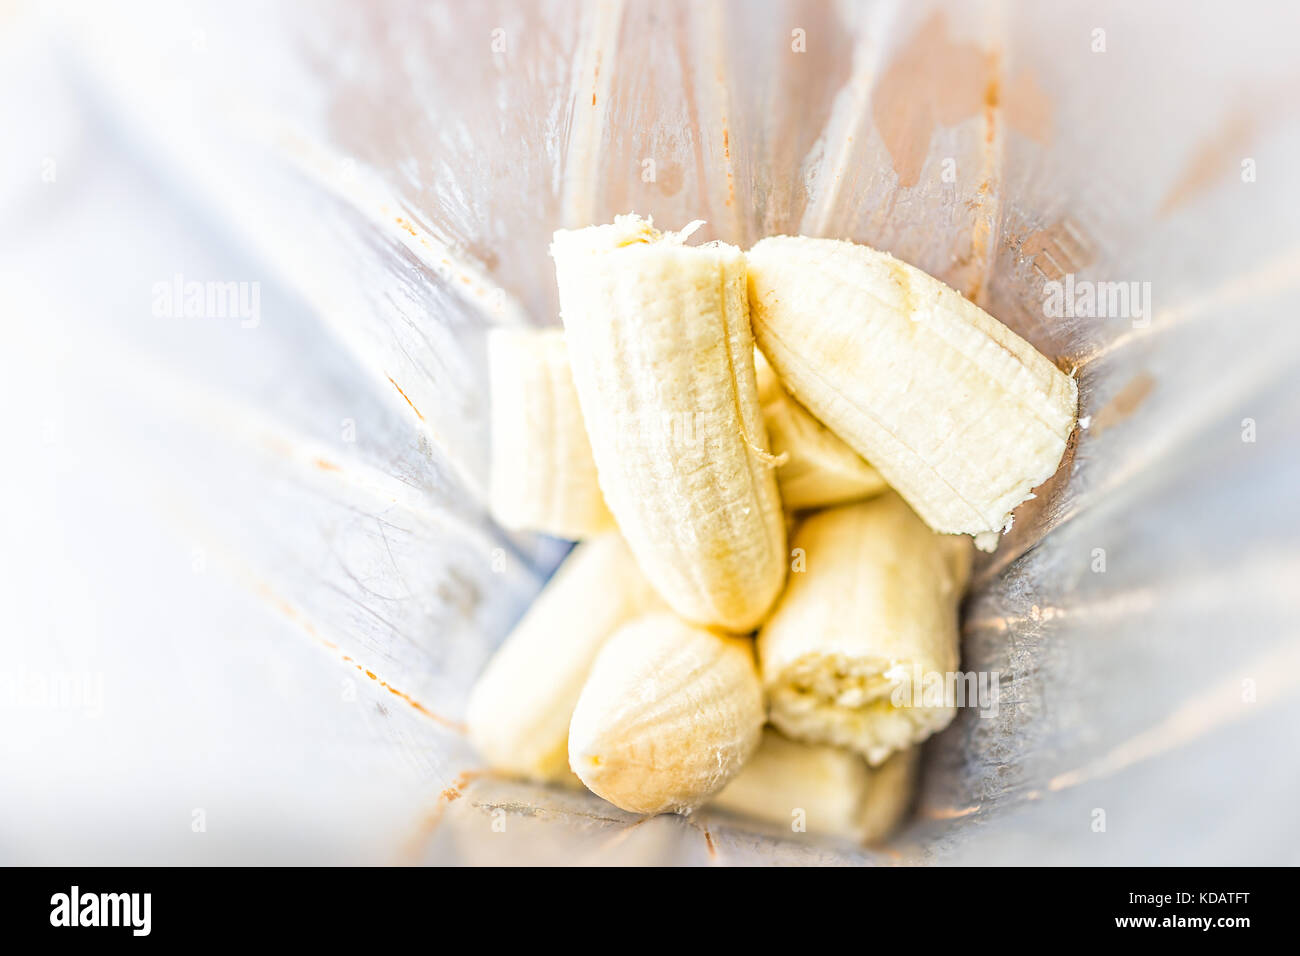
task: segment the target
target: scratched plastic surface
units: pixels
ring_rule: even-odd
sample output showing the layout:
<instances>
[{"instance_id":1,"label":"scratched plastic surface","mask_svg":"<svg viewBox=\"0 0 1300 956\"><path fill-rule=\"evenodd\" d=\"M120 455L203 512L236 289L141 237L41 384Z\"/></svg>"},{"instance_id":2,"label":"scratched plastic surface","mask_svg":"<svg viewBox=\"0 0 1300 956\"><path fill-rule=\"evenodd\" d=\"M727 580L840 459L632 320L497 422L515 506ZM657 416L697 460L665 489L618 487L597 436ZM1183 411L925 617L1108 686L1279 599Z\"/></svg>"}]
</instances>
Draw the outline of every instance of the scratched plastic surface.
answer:
<instances>
[{"instance_id":1,"label":"scratched plastic surface","mask_svg":"<svg viewBox=\"0 0 1300 956\"><path fill-rule=\"evenodd\" d=\"M4 398L4 734L0 736L0 862L1300 863L1299 550L1300 327L1293 306L1300 287L1299 77L1292 52L1300 11L1283 3L1144 4L928 3L183 3L3 7L0 113L8 140L0 179ZM458 725L469 684L565 550L561 542L503 534L485 515L484 331L500 323L555 323L549 233L633 209L669 228L707 218L703 235L748 245L766 233L797 232L869 241L946 278L1078 375L1089 428L976 575L964 622L964 668L1001 673L996 717L967 712L929 745L916 817L886 849L868 851L704 812L640 823L589 795L512 783L484 774ZM1070 272L1080 281L1150 282L1152 311L1142 316L1045 318L1044 283ZM259 283L256 317L157 316L155 284L187 280Z\"/></svg>"}]
</instances>

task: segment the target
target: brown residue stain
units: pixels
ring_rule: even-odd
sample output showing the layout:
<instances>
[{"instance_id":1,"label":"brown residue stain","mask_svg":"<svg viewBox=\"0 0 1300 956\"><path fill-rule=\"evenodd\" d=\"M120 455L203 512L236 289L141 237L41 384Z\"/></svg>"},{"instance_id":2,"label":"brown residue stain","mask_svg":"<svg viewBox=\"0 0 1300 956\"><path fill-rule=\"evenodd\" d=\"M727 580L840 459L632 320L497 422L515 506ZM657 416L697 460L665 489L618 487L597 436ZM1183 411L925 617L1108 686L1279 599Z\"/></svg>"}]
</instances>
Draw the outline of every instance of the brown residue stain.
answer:
<instances>
[{"instance_id":1,"label":"brown residue stain","mask_svg":"<svg viewBox=\"0 0 1300 956\"><path fill-rule=\"evenodd\" d=\"M480 770L469 770L463 772L457 776L451 787L443 791L444 795L448 793L454 793L456 798L460 797L471 782L485 775L488 771Z\"/></svg>"},{"instance_id":2,"label":"brown residue stain","mask_svg":"<svg viewBox=\"0 0 1300 956\"><path fill-rule=\"evenodd\" d=\"M440 724L458 733L463 734L467 733L467 727L462 723L442 716L431 711L422 704L403 692L380 680L379 684L392 694L400 698L420 713Z\"/></svg>"},{"instance_id":3,"label":"brown residue stain","mask_svg":"<svg viewBox=\"0 0 1300 956\"><path fill-rule=\"evenodd\" d=\"M440 799L450 802L460 799L464 795L464 791L473 780L483 775L487 771L478 771L472 770L462 772L449 787L443 790L440 795Z\"/></svg>"},{"instance_id":4,"label":"brown residue stain","mask_svg":"<svg viewBox=\"0 0 1300 956\"><path fill-rule=\"evenodd\" d=\"M1091 242L1081 228L1068 217L1050 226L1032 232L1019 243L1018 252L1022 259L1029 259L1036 271L1048 280L1058 280L1068 273L1073 273L1093 262L1094 254Z\"/></svg>"},{"instance_id":5,"label":"brown residue stain","mask_svg":"<svg viewBox=\"0 0 1300 956\"><path fill-rule=\"evenodd\" d=\"M1022 70L1006 86L1002 93L999 103L1008 124L1026 136L1041 144L1046 144L1051 135L1052 101L1029 70Z\"/></svg>"},{"instance_id":6,"label":"brown residue stain","mask_svg":"<svg viewBox=\"0 0 1300 956\"><path fill-rule=\"evenodd\" d=\"M720 92L715 103L718 108L707 117L703 116L697 94L706 84L703 73L696 73L694 56L684 56L681 61L681 95L689 129L715 125L722 129L722 172L725 179L727 195L723 200L723 208L734 208L734 172L730 158L729 135L729 91L721 65L713 71L714 88ZM700 10L691 4L681 5L673 21L673 42L677 49L684 52L692 50L701 29L712 30L711 25L695 22ZM710 171L717 168L716 157L705 157L705 148L713 146L706 137L692 136L689 140L695 165L696 181L702 189L712 181ZM725 221L738 228L739 224L733 213L725 217L713 204L716 200L709 195L709 204L715 215L703 217L719 237L726 238Z\"/></svg>"},{"instance_id":7,"label":"brown residue stain","mask_svg":"<svg viewBox=\"0 0 1300 956\"><path fill-rule=\"evenodd\" d=\"M323 471L334 472L339 472L342 470L340 466L323 458L317 458L314 462L315 466Z\"/></svg>"},{"instance_id":8,"label":"brown residue stain","mask_svg":"<svg viewBox=\"0 0 1300 956\"><path fill-rule=\"evenodd\" d=\"M684 170L680 163L664 163L657 176L657 183L660 190L665 196L673 196L680 191L684 183Z\"/></svg>"},{"instance_id":9,"label":"brown residue stain","mask_svg":"<svg viewBox=\"0 0 1300 956\"><path fill-rule=\"evenodd\" d=\"M1093 415L1089 430L1091 435L1098 436L1108 429L1124 421L1134 414L1155 388L1155 380L1149 373L1141 372L1126 384L1100 411Z\"/></svg>"},{"instance_id":10,"label":"brown residue stain","mask_svg":"<svg viewBox=\"0 0 1300 956\"><path fill-rule=\"evenodd\" d=\"M394 687L358 663L350 656L344 654L340 656L344 662L352 665L355 669L363 674L393 695L402 700L418 712L439 724L461 734L465 734L468 730L463 723L442 716L430 710L424 705L406 693Z\"/></svg>"},{"instance_id":11,"label":"brown residue stain","mask_svg":"<svg viewBox=\"0 0 1300 956\"><path fill-rule=\"evenodd\" d=\"M979 115L984 99L985 58L978 46L953 42L948 35L946 17L937 11L921 27L913 37L900 51L883 74L873 95L872 109L874 121L889 152L901 187L911 187L918 182L932 135L939 125L951 126L969 117Z\"/></svg>"},{"instance_id":12,"label":"brown residue stain","mask_svg":"<svg viewBox=\"0 0 1300 956\"><path fill-rule=\"evenodd\" d=\"M415 831L406 842L406 846L401 855L403 862L409 865L419 862L425 847L440 823L449 804L461 798L471 782L489 771L469 770L461 773L450 786L442 790L433 806L421 819Z\"/></svg>"},{"instance_id":13,"label":"brown residue stain","mask_svg":"<svg viewBox=\"0 0 1300 956\"><path fill-rule=\"evenodd\" d=\"M1176 181L1158 208L1157 215L1165 215L1210 189L1217 182L1238 170L1242 155L1254 133L1255 123L1250 115L1242 111L1233 114L1207 137L1195 151L1183 173Z\"/></svg>"},{"instance_id":14,"label":"brown residue stain","mask_svg":"<svg viewBox=\"0 0 1300 956\"><path fill-rule=\"evenodd\" d=\"M704 827L703 832L708 853L711 861L717 862L718 855L716 846L710 831Z\"/></svg>"},{"instance_id":15,"label":"brown residue stain","mask_svg":"<svg viewBox=\"0 0 1300 956\"><path fill-rule=\"evenodd\" d=\"M990 217L985 215L978 215L973 223L971 237L970 263L973 267L971 276L965 283L964 294L970 300L978 303L984 290L984 272L987 265L994 225ZM978 190L976 204L981 209L990 195L991 187L989 182L985 181Z\"/></svg>"},{"instance_id":16,"label":"brown residue stain","mask_svg":"<svg viewBox=\"0 0 1300 956\"><path fill-rule=\"evenodd\" d=\"M337 644L322 637L312 623L295 607L288 601L278 595L265 583L259 582L252 587L258 595L270 603L320 644L330 650L339 651ZM435 713L407 694L393 687L357 662L349 654L339 653L339 658L391 693L404 701L415 710L437 723L462 734L467 732L465 725Z\"/></svg>"},{"instance_id":17,"label":"brown residue stain","mask_svg":"<svg viewBox=\"0 0 1300 956\"><path fill-rule=\"evenodd\" d=\"M257 582L254 586L255 592L312 637L333 650L337 645L322 638L310 621L305 618L296 607L273 591L269 586L262 582Z\"/></svg>"},{"instance_id":18,"label":"brown residue stain","mask_svg":"<svg viewBox=\"0 0 1300 956\"><path fill-rule=\"evenodd\" d=\"M990 265L991 253L999 226L1000 213L997 194L1001 171L1003 147L999 124L1001 57L994 52L985 58L987 77L984 93L984 134L981 150L982 155L980 181L975 194L966 204L972 215L969 250L956 259L961 267L952 279L952 283L962 290L969 300L980 303Z\"/></svg>"},{"instance_id":19,"label":"brown residue stain","mask_svg":"<svg viewBox=\"0 0 1300 956\"><path fill-rule=\"evenodd\" d=\"M734 206L735 195L734 177L731 162L729 130L725 125L722 130L724 162L726 166L727 199L724 204L729 207Z\"/></svg>"},{"instance_id":20,"label":"brown residue stain","mask_svg":"<svg viewBox=\"0 0 1300 956\"><path fill-rule=\"evenodd\" d=\"M443 800L441 796L434 806L420 821L406 848L401 854L401 862L407 865L413 865L419 862L425 846L439 826L449 801Z\"/></svg>"},{"instance_id":21,"label":"brown residue stain","mask_svg":"<svg viewBox=\"0 0 1300 956\"><path fill-rule=\"evenodd\" d=\"M1051 104L1028 73L1021 72L1012 87L1002 91L997 82L999 54L985 51L975 44L955 42L949 35L945 16L937 11L928 18L885 70L872 96L873 120L885 144L901 187L913 187L919 180L933 134L939 126L952 126L971 118L1002 110L1009 124L1035 139L1043 139ZM986 142L992 143L994 124L988 121L985 131Z\"/></svg>"},{"instance_id":22,"label":"brown residue stain","mask_svg":"<svg viewBox=\"0 0 1300 956\"><path fill-rule=\"evenodd\" d=\"M999 89L1000 67L1000 57L996 54L992 54L988 57L989 67L989 76L984 95L985 145L992 146L995 140L996 126L995 120L1000 98Z\"/></svg>"},{"instance_id":23,"label":"brown residue stain","mask_svg":"<svg viewBox=\"0 0 1300 956\"><path fill-rule=\"evenodd\" d=\"M597 101L597 95L593 92L591 101L591 105L594 107Z\"/></svg>"},{"instance_id":24,"label":"brown residue stain","mask_svg":"<svg viewBox=\"0 0 1300 956\"><path fill-rule=\"evenodd\" d=\"M425 421L424 417L399 385L395 382L391 376L386 376L390 382L415 413L422 422Z\"/></svg>"}]
</instances>

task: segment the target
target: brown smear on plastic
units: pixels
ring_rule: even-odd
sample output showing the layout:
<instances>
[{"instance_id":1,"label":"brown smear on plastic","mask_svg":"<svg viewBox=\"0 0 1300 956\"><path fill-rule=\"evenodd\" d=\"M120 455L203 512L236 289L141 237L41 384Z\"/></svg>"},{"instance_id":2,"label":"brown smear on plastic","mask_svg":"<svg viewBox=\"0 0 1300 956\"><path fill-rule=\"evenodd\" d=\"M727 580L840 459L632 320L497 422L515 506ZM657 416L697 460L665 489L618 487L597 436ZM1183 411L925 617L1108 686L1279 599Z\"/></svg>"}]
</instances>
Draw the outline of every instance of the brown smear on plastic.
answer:
<instances>
[{"instance_id":1,"label":"brown smear on plastic","mask_svg":"<svg viewBox=\"0 0 1300 956\"><path fill-rule=\"evenodd\" d=\"M703 828L703 834L705 839L707 850L710 860L715 862L718 858L718 852L711 833L707 828Z\"/></svg>"},{"instance_id":2,"label":"brown smear on plastic","mask_svg":"<svg viewBox=\"0 0 1300 956\"><path fill-rule=\"evenodd\" d=\"M421 422L425 421L424 417L399 385L393 380L391 376L386 376L390 382L415 413Z\"/></svg>"},{"instance_id":3,"label":"brown smear on plastic","mask_svg":"<svg viewBox=\"0 0 1300 956\"><path fill-rule=\"evenodd\" d=\"M1036 77L1029 70L1022 70L1007 84L1002 92L1000 104L1008 124L1039 144L1045 145L1050 138L1052 125L1052 101L1038 83Z\"/></svg>"},{"instance_id":4,"label":"brown smear on plastic","mask_svg":"<svg viewBox=\"0 0 1300 956\"><path fill-rule=\"evenodd\" d=\"M464 792L474 780L490 772L482 770L469 770L460 773L450 786L441 791L434 805L421 819L415 831L407 841L401 856L403 862L409 865L419 863L429 841L439 825L449 804L464 796Z\"/></svg>"},{"instance_id":5,"label":"brown smear on plastic","mask_svg":"<svg viewBox=\"0 0 1300 956\"><path fill-rule=\"evenodd\" d=\"M443 726L462 734L468 732L464 724L436 714L406 693L392 686L385 681L377 677L375 673L365 668L348 655L344 654L340 656L344 662L350 664L363 674L393 695L402 700L418 712Z\"/></svg>"},{"instance_id":6,"label":"brown smear on plastic","mask_svg":"<svg viewBox=\"0 0 1300 956\"><path fill-rule=\"evenodd\" d=\"M722 201L726 214L713 203L714 196L707 195L710 207L708 224L715 236L741 242L734 208L735 188L731 151L726 78L721 63L716 64L713 73L713 92L703 89L708 105L718 108L705 113L697 96L697 84L706 73L696 71L691 53L696 38L702 29L707 36L711 25L708 20L701 22L695 18L717 13L711 9L698 10L687 7L680 12L674 24L674 43L680 52L682 92L690 129L698 131L713 128L715 123L721 127L721 148L722 170L728 195ZM706 172L710 167L702 134L690 137L692 157L695 164L696 182L702 185L709 183L710 179Z\"/></svg>"},{"instance_id":7,"label":"brown smear on plastic","mask_svg":"<svg viewBox=\"0 0 1300 956\"><path fill-rule=\"evenodd\" d=\"M1033 231L1018 243L1018 252L1023 259L1028 259L1035 270L1047 280L1058 280L1068 273L1073 273L1092 263L1095 256L1092 244L1080 227L1069 218L1065 218L1047 227Z\"/></svg>"},{"instance_id":8,"label":"brown smear on plastic","mask_svg":"<svg viewBox=\"0 0 1300 956\"><path fill-rule=\"evenodd\" d=\"M1149 373L1141 372L1132 379L1099 411L1093 416L1089 430L1093 437L1099 436L1108 429L1124 421L1136 412L1155 388L1155 380Z\"/></svg>"},{"instance_id":9,"label":"brown smear on plastic","mask_svg":"<svg viewBox=\"0 0 1300 956\"><path fill-rule=\"evenodd\" d=\"M659 170L655 181L661 193L668 198L680 192L684 183L684 171L681 164L669 161L664 163Z\"/></svg>"},{"instance_id":10,"label":"brown smear on plastic","mask_svg":"<svg viewBox=\"0 0 1300 956\"><path fill-rule=\"evenodd\" d=\"M1218 182L1237 172L1243 153L1254 132L1255 121L1246 113L1235 113L1222 124L1198 147L1184 171L1161 203L1157 213L1163 216L1209 190Z\"/></svg>"},{"instance_id":11,"label":"brown smear on plastic","mask_svg":"<svg viewBox=\"0 0 1300 956\"><path fill-rule=\"evenodd\" d=\"M393 695L402 700L419 713L439 724L458 733L467 733L463 724L435 713L408 694L392 686L364 667L346 653L342 653L337 643L324 637L306 615L290 602L279 595L266 583L258 581L251 583L255 592L328 650L335 652L344 663L350 665Z\"/></svg>"},{"instance_id":12,"label":"brown smear on plastic","mask_svg":"<svg viewBox=\"0 0 1300 956\"><path fill-rule=\"evenodd\" d=\"M975 44L956 42L949 35L945 16L935 12L897 54L878 82L872 100L873 118L903 188L917 185L933 135L938 126L951 126L999 109L1008 126L1039 142L1045 142L1050 132L1051 103L1031 74L1022 71L1004 89L998 79L998 52L986 52ZM993 145L993 124L986 126L985 144Z\"/></svg>"},{"instance_id":13,"label":"brown smear on plastic","mask_svg":"<svg viewBox=\"0 0 1300 956\"><path fill-rule=\"evenodd\" d=\"M1003 147L998 125L999 57L989 57L990 73L985 94L983 157L980 182L974 198L969 204L975 217L971 232L969 254L965 257L968 267L967 278L960 280L960 288L971 301L979 302L985 286L986 276L991 260L990 254L999 220L997 190L1001 167Z\"/></svg>"},{"instance_id":14,"label":"brown smear on plastic","mask_svg":"<svg viewBox=\"0 0 1300 956\"><path fill-rule=\"evenodd\" d=\"M1219 186L1240 181L1241 163L1248 158L1252 143L1267 129L1289 119L1287 110L1294 99L1294 90L1300 82L1300 74L1293 73L1277 77L1241 95L1192 153L1181 175L1176 179L1157 210L1157 215L1164 216Z\"/></svg>"}]
</instances>

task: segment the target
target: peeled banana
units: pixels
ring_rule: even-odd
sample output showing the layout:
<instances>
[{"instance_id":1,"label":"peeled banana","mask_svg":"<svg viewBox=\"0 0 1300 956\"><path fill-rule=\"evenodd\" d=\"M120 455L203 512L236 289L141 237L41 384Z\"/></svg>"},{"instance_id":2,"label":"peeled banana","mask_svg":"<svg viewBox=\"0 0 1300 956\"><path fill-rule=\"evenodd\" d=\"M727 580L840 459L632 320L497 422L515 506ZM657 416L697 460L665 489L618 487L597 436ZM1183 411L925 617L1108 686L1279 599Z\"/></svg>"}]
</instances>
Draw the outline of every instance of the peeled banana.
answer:
<instances>
[{"instance_id":1,"label":"peeled banana","mask_svg":"<svg viewBox=\"0 0 1300 956\"><path fill-rule=\"evenodd\" d=\"M489 333L488 348L491 400L491 442L490 511L499 523L508 529L534 531L577 540L615 528L599 489L595 467L572 380L563 331L498 329Z\"/></svg>"},{"instance_id":2,"label":"peeled banana","mask_svg":"<svg viewBox=\"0 0 1300 956\"><path fill-rule=\"evenodd\" d=\"M737 248L718 243L688 248L682 234L659 233L648 219L620 215L613 224L556 233L552 247L573 374L605 501L649 580L674 610L690 621L735 632L751 631L767 613L782 587L786 569L784 520L758 397L746 295L745 258Z\"/></svg>"},{"instance_id":3,"label":"peeled banana","mask_svg":"<svg viewBox=\"0 0 1300 956\"><path fill-rule=\"evenodd\" d=\"M795 742L768 728L758 749L738 776L711 800L709 805L796 830L871 843L887 838L905 814L912 801L919 750L912 747L894 754L880 767L872 770L859 754L837 747Z\"/></svg>"},{"instance_id":4,"label":"peeled banana","mask_svg":"<svg viewBox=\"0 0 1300 956\"><path fill-rule=\"evenodd\" d=\"M935 531L979 535L978 544L989 549L1011 522L1011 511L1057 469L1077 419L1077 384L1020 337L939 280L882 252L846 241L785 236L762 239L747 255L751 314L756 342L793 395L820 420L871 463Z\"/></svg>"},{"instance_id":5,"label":"peeled banana","mask_svg":"<svg viewBox=\"0 0 1300 956\"><path fill-rule=\"evenodd\" d=\"M896 493L813 513L796 531L791 546L805 569L791 573L789 585L758 637L759 666L769 699L771 723L792 739L854 748L876 767L894 752L915 744L948 725L956 713L951 695L924 694L933 673L940 681L955 673L959 659L957 610L970 566L970 540L933 534ZM909 690L902 700L896 699L899 688Z\"/></svg>"},{"instance_id":6,"label":"peeled banana","mask_svg":"<svg viewBox=\"0 0 1300 956\"><path fill-rule=\"evenodd\" d=\"M467 713L468 736L491 767L509 774L544 782L569 778L567 743L570 720L591 666L604 643L624 622L664 606L641 574L630 552L618 533L610 533L577 545L502 645L471 692Z\"/></svg>"},{"instance_id":7,"label":"peeled banana","mask_svg":"<svg viewBox=\"0 0 1300 956\"><path fill-rule=\"evenodd\" d=\"M884 491L887 486L882 476L857 453L817 420L785 391L774 371L760 353L755 354L758 388L772 454L781 460L776 473L782 503L790 511L818 508L869 497Z\"/></svg>"},{"instance_id":8,"label":"peeled banana","mask_svg":"<svg viewBox=\"0 0 1300 956\"><path fill-rule=\"evenodd\" d=\"M720 635L686 623L670 612L645 616L622 626L603 647L581 692L569 731L569 766L590 790L626 811L646 814L691 810L732 780L759 744L764 718L763 696L753 658L751 639Z\"/></svg>"},{"instance_id":9,"label":"peeled banana","mask_svg":"<svg viewBox=\"0 0 1300 956\"><path fill-rule=\"evenodd\" d=\"M882 841L895 831L910 810L915 796L921 761L921 751L918 746L893 753L882 765L873 769L868 792L859 821L863 842L870 844Z\"/></svg>"}]
</instances>

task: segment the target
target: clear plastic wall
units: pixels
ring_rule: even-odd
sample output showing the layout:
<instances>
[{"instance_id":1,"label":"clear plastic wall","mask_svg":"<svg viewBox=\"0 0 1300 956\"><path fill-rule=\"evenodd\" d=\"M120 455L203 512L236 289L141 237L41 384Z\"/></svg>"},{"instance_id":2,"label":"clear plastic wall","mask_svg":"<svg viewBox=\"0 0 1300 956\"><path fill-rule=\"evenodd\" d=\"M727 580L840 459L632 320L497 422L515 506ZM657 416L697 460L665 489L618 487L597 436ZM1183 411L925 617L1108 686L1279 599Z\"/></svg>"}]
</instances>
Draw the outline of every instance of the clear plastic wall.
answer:
<instances>
[{"instance_id":1,"label":"clear plastic wall","mask_svg":"<svg viewBox=\"0 0 1300 956\"><path fill-rule=\"evenodd\" d=\"M8 135L0 172L0 393L8 410L3 475L0 858L7 862L849 862L1246 863L1299 861L1300 685L1299 327L1293 302L1300 289L1300 77L1294 56L1300 9L1285 3L790 2L182 2L0 7L0 122ZM744 246L774 232L847 237L886 249L950 282L1078 376L1087 426L996 552L979 563L964 617L964 669L999 672L997 715L968 710L929 745L914 820L888 847L869 851L705 812L640 822L587 794L530 787L484 774L459 725L469 684L564 552L562 542L503 533L486 514L485 331L499 325L557 322L549 234L632 210ZM1055 316L1044 304L1051 282L1112 298ZM184 290L190 281L231 287L225 307L186 309Z\"/></svg>"}]
</instances>

